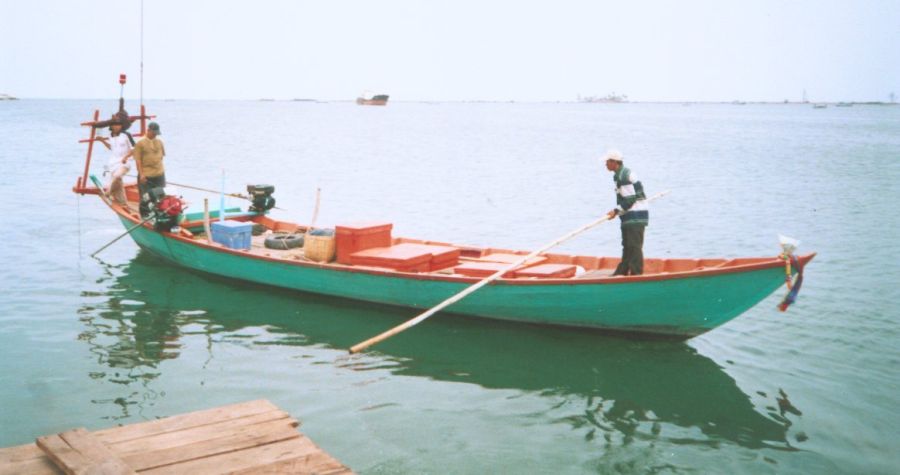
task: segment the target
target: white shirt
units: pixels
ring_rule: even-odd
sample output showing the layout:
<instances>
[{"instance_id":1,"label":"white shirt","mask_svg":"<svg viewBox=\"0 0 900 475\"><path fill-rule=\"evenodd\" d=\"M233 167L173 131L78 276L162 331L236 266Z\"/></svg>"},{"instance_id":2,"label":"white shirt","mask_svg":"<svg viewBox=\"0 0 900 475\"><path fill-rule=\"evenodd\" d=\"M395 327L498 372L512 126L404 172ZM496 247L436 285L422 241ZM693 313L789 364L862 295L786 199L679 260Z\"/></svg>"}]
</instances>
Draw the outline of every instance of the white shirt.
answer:
<instances>
[{"instance_id":1,"label":"white shirt","mask_svg":"<svg viewBox=\"0 0 900 475\"><path fill-rule=\"evenodd\" d=\"M117 136L113 136L109 137L110 155L104 171L113 172L118 168L123 166L130 170L130 168L127 164L122 164L122 159L132 148L130 141L125 133L121 133Z\"/></svg>"}]
</instances>

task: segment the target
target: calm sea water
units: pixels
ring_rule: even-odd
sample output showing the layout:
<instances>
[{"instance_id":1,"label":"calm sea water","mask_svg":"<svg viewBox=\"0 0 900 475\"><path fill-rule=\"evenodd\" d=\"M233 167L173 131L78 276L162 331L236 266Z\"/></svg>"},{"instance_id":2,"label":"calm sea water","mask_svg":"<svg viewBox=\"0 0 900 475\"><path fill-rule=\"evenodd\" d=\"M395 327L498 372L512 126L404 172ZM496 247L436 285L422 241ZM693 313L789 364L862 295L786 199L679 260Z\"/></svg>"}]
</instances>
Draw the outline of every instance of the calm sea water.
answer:
<instances>
[{"instance_id":1,"label":"calm sea water","mask_svg":"<svg viewBox=\"0 0 900 475\"><path fill-rule=\"evenodd\" d=\"M590 333L438 316L364 354L348 357L345 348L415 315L414 311L290 292L199 275L161 263L125 238L93 260L88 255L124 230L96 197L78 197L70 191L83 166L85 128L77 126L99 106L106 117L116 101L27 100L0 103L0 212L3 234L0 286L0 446L28 443L38 436L80 426L96 429L256 398L268 398L303 421L302 430L333 455L361 473L894 473L900 463L900 360L898 320L900 241L896 203L900 197L900 107L813 108L797 105L503 104L393 103L384 109L343 103L274 102L148 102L162 127L169 181L219 189L238 192L248 183L273 183L283 217L306 223L312 215L316 187L322 188L321 224L377 218L394 222L396 235L523 249L538 247L593 219L613 206L612 180L598 159L607 147L618 147L650 193L673 191L653 205L645 250L649 257L734 257L778 254L777 233L800 238L802 251L816 251L797 304L784 314L775 309L782 290L724 327L683 343L623 339ZM619 254L618 229L611 224L574 239L563 251L605 255ZM205 195L172 187L200 210Z\"/></svg>"}]
</instances>

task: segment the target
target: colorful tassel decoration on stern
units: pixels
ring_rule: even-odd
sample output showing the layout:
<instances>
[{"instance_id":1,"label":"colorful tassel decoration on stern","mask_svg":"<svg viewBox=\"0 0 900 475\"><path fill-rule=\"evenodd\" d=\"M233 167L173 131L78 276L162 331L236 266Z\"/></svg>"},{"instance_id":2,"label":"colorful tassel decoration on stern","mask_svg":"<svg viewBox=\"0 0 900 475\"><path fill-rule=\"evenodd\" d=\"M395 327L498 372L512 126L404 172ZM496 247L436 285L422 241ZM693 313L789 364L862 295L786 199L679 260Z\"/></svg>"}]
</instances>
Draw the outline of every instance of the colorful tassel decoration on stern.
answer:
<instances>
[{"instance_id":1,"label":"colorful tassel decoration on stern","mask_svg":"<svg viewBox=\"0 0 900 475\"><path fill-rule=\"evenodd\" d=\"M778 309L783 312L786 311L789 306L795 302L803 281L803 268L802 264L796 256L792 255L789 258L789 263L797 269L797 276L792 286L789 279L786 284L789 290L789 291L782 301L778 306Z\"/></svg>"}]
</instances>

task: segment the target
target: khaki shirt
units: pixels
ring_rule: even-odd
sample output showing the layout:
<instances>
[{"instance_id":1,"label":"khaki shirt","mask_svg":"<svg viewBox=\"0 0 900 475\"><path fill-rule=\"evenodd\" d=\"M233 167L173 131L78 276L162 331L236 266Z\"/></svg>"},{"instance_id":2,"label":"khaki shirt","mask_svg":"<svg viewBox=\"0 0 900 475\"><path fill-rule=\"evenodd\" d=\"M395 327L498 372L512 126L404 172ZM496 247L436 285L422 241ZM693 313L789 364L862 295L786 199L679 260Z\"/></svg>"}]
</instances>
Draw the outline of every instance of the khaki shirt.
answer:
<instances>
[{"instance_id":1,"label":"khaki shirt","mask_svg":"<svg viewBox=\"0 0 900 475\"><path fill-rule=\"evenodd\" d=\"M152 139L145 137L135 144L133 151L133 156L139 167L138 171L147 177L157 177L164 174L163 158L165 155L164 143L158 138Z\"/></svg>"}]
</instances>

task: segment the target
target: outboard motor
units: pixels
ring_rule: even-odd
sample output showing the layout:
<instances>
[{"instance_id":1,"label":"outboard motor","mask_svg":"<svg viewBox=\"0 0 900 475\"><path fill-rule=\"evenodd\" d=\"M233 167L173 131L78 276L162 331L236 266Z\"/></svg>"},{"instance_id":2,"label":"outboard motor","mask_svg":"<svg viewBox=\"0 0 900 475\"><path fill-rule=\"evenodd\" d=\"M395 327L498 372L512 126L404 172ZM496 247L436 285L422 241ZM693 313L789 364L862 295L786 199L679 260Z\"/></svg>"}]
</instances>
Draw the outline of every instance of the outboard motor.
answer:
<instances>
[{"instance_id":1,"label":"outboard motor","mask_svg":"<svg viewBox=\"0 0 900 475\"><path fill-rule=\"evenodd\" d=\"M163 188L152 188L149 192L151 204L151 210L155 223L154 228L158 231L164 231L168 232L178 224L182 212L185 206L183 201L178 197L170 195L166 195Z\"/></svg>"},{"instance_id":2,"label":"outboard motor","mask_svg":"<svg viewBox=\"0 0 900 475\"><path fill-rule=\"evenodd\" d=\"M252 203L251 207L248 210L252 212L263 213L275 207L275 199L271 196L275 189L273 185L247 185L247 190L250 195Z\"/></svg>"}]
</instances>

